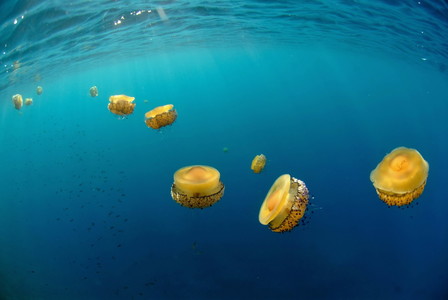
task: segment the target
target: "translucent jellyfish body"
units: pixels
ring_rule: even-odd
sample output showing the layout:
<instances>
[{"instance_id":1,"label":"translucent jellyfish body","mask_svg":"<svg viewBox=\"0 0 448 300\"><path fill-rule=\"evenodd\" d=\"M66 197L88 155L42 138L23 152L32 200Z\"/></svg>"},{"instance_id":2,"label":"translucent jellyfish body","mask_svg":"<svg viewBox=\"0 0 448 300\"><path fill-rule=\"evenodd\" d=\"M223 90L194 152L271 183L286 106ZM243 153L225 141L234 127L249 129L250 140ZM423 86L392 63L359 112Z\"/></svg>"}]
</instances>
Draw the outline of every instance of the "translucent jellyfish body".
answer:
<instances>
[{"instance_id":1,"label":"translucent jellyfish body","mask_svg":"<svg viewBox=\"0 0 448 300\"><path fill-rule=\"evenodd\" d=\"M370 178L380 199L390 206L397 206L408 205L422 194L425 187L429 169L429 165L417 150L403 147L395 148L391 153L386 155L383 159L371 173Z\"/></svg>"},{"instance_id":2,"label":"translucent jellyfish body","mask_svg":"<svg viewBox=\"0 0 448 300\"><path fill-rule=\"evenodd\" d=\"M160 106L153 109L145 114L145 122L147 126L152 128L154 129L158 129L165 126L170 125L175 121L177 117L177 113L172 104L161 106Z\"/></svg>"},{"instance_id":3,"label":"translucent jellyfish body","mask_svg":"<svg viewBox=\"0 0 448 300\"><path fill-rule=\"evenodd\" d=\"M12 96L12 101L15 108L15 109L20 110L22 108L23 104L23 100L22 95L18 94Z\"/></svg>"},{"instance_id":4,"label":"translucent jellyfish body","mask_svg":"<svg viewBox=\"0 0 448 300\"><path fill-rule=\"evenodd\" d=\"M294 227L298 225L299 220L303 218L305 212L309 201L309 192L304 182L286 174L279 176L270 189L260 209L259 216L260 223L264 225L268 225L271 230L275 232L283 232L292 230Z\"/></svg>"},{"instance_id":5,"label":"translucent jellyfish body","mask_svg":"<svg viewBox=\"0 0 448 300\"><path fill-rule=\"evenodd\" d=\"M33 99L31 98L26 98L24 104L28 106L32 104L33 103Z\"/></svg>"},{"instance_id":6,"label":"translucent jellyfish body","mask_svg":"<svg viewBox=\"0 0 448 300\"><path fill-rule=\"evenodd\" d=\"M135 107L135 103L131 103L133 102L135 98L125 95L112 95L114 96L110 96L109 100L110 102L108 106L108 109L113 113L120 116L125 116L133 113Z\"/></svg>"},{"instance_id":7,"label":"translucent jellyfish body","mask_svg":"<svg viewBox=\"0 0 448 300\"><path fill-rule=\"evenodd\" d=\"M98 88L96 86L92 86L89 90L89 92L92 98L93 97L97 97L98 95Z\"/></svg>"},{"instance_id":8,"label":"translucent jellyfish body","mask_svg":"<svg viewBox=\"0 0 448 300\"><path fill-rule=\"evenodd\" d=\"M255 173L259 173L264 169L266 162L266 156L262 154L256 156L255 157L252 161L251 166L251 168L254 172Z\"/></svg>"},{"instance_id":9,"label":"translucent jellyfish body","mask_svg":"<svg viewBox=\"0 0 448 300\"><path fill-rule=\"evenodd\" d=\"M182 168L175 172L174 177L174 182L171 189L171 195L174 200L183 206L193 208L203 208L211 206L221 199L224 193L224 186L220 179L220 175L219 171L212 167L200 165L195 165L193 166L189 166Z\"/></svg>"},{"instance_id":10,"label":"translucent jellyfish body","mask_svg":"<svg viewBox=\"0 0 448 300\"><path fill-rule=\"evenodd\" d=\"M41 95L43 92L43 88L41 86L37 86L36 91L37 95Z\"/></svg>"}]
</instances>

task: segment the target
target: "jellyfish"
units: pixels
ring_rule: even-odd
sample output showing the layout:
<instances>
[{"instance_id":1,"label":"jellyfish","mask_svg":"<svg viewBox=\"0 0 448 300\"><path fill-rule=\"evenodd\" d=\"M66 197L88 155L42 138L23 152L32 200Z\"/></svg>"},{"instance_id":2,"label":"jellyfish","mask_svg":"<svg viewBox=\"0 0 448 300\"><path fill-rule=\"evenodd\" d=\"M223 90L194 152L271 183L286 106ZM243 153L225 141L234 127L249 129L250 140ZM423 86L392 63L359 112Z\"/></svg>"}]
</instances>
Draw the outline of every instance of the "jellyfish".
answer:
<instances>
[{"instance_id":1,"label":"jellyfish","mask_svg":"<svg viewBox=\"0 0 448 300\"><path fill-rule=\"evenodd\" d=\"M41 95L43 92L43 88L41 86L37 86L36 91L37 95Z\"/></svg>"},{"instance_id":2,"label":"jellyfish","mask_svg":"<svg viewBox=\"0 0 448 300\"><path fill-rule=\"evenodd\" d=\"M224 186L220 179L220 174L218 170L210 166L198 165L184 167L175 172L174 177L174 182L171 188L171 195L174 200L183 206L191 208L203 208L211 206L221 199L224 193Z\"/></svg>"},{"instance_id":3,"label":"jellyfish","mask_svg":"<svg viewBox=\"0 0 448 300\"><path fill-rule=\"evenodd\" d=\"M12 96L12 100L15 108L18 110L20 110L22 108L23 104L23 100L22 95L18 94Z\"/></svg>"},{"instance_id":4,"label":"jellyfish","mask_svg":"<svg viewBox=\"0 0 448 300\"><path fill-rule=\"evenodd\" d=\"M254 172L255 173L259 173L264 169L266 162L266 156L262 154L258 155L256 155L254 159L252 161L251 168Z\"/></svg>"},{"instance_id":5,"label":"jellyfish","mask_svg":"<svg viewBox=\"0 0 448 300\"><path fill-rule=\"evenodd\" d=\"M117 115L124 116L128 115L133 113L135 106L135 104L131 102L136 98L124 95L114 95L109 98L110 103L108 105L108 109L113 113Z\"/></svg>"},{"instance_id":6,"label":"jellyfish","mask_svg":"<svg viewBox=\"0 0 448 300\"><path fill-rule=\"evenodd\" d=\"M285 232L293 229L303 217L309 201L309 192L304 182L293 177L288 174L279 176L270 189L260 209L259 216L259 220L261 224L266 225L274 232Z\"/></svg>"},{"instance_id":7,"label":"jellyfish","mask_svg":"<svg viewBox=\"0 0 448 300\"><path fill-rule=\"evenodd\" d=\"M21 66L21 65L20 61L17 60L13 62L13 70L16 70L20 68Z\"/></svg>"},{"instance_id":8,"label":"jellyfish","mask_svg":"<svg viewBox=\"0 0 448 300\"><path fill-rule=\"evenodd\" d=\"M398 147L384 157L383 159L371 173L370 178L380 199L390 206L399 206L408 205L422 194L426 184L429 169L429 165L417 150L404 147Z\"/></svg>"},{"instance_id":9,"label":"jellyfish","mask_svg":"<svg viewBox=\"0 0 448 300\"><path fill-rule=\"evenodd\" d=\"M32 104L33 103L33 99L31 98L26 98L24 104L28 106Z\"/></svg>"},{"instance_id":10,"label":"jellyfish","mask_svg":"<svg viewBox=\"0 0 448 300\"><path fill-rule=\"evenodd\" d=\"M154 110L148 111L145 115L145 122L147 126L152 128L154 129L158 129L165 126L170 125L175 121L177 117L177 113L172 104L161 106L160 106L153 109Z\"/></svg>"},{"instance_id":11,"label":"jellyfish","mask_svg":"<svg viewBox=\"0 0 448 300\"><path fill-rule=\"evenodd\" d=\"M89 90L89 92L92 98L93 97L97 97L98 95L98 88L96 86L92 86Z\"/></svg>"}]
</instances>

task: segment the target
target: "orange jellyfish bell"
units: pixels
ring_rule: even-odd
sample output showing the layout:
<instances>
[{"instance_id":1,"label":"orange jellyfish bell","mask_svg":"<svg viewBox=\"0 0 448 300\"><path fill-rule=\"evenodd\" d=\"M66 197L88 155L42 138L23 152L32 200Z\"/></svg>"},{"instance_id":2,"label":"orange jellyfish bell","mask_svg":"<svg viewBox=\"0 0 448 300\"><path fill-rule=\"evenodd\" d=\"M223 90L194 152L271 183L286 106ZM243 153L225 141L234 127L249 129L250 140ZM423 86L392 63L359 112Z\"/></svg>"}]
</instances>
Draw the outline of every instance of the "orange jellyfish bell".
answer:
<instances>
[{"instance_id":1,"label":"orange jellyfish bell","mask_svg":"<svg viewBox=\"0 0 448 300\"><path fill-rule=\"evenodd\" d=\"M259 173L264 169L266 162L266 156L262 154L258 155L256 155L251 164L251 168L254 172L255 173Z\"/></svg>"},{"instance_id":2,"label":"orange jellyfish bell","mask_svg":"<svg viewBox=\"0 0 448 300\"><path fill-rule=\"evenodd\" d=\"M108 108L111 112L117 115L124 116L128 115L133 113L135 107L135 103L131 103L133 102L135 98L125 95L114 95L109 98L110 104L109 102Z\"/></svg>"},{"instance_id":3,"label":"orange jellyfish bell","mask_svg":"<svg viewBox=\"0 0 448 300\"><path fill-rule=\"evenodd\" d=\"M20 110L22 108L23 104L23 100L22 95L18 94L12 96L12 101L15 108L15 109Z\"/></svg>"},{"instance_id":4,"label":"orange jellyfish bell","mask_svg":"<svg viewBox=\"0 0 448 300\"><path fill-rule=\"evenodd\" d=\"M203 208L211 206L221 199L224 193L224 186L220 179L220 175L219 171L212 167L200 165L195 165L193 166L189 166L182 168L175 172L174 177L174 182L171 189L171 195L174 200L183 206L191 208Z\"/></svg>"},{"instance_id":5,"label":"orange jellyfish bell","mask_svg":"<svg viewBox=\"0 0 448 300\"><path fill-rule=\"evenodd\" d=\"M296 226L298 225L299 220L303 217L309 201L309 192L304 182L286 174L279 176L270 189L260 209L259 216L259 220L261 224L266 225L274 232L284 232L292 230Z\"/></svg>"},{"instance_id":6,"label":"orange jellyfish bell","mask_svg":"<svg viewBox=\"0 0 448 300\"><path fill-rule=\"evenodd\" d=\"M177 113L172 104L167 104L169 105L160 106L153 109L145 114L145 122L147 126L152 128L154 129L158 129L165 126L170 125L175 121L177 117Z\"/></svg>"},{"instance_id":7,"label":"orange jellyfish bell","mask_svg":"<svg viewBox=\"0 0 448 300\"><path fill-rule=\"evenodd\" d=\"M422 194L425 187L429 169L428 164L417 150L403 147L398 147L384 157L383 159L371 173L370 178L380 199L390 206L401 206L410 204L413 200L417 198Z\"/></svg>"}]
</instances>

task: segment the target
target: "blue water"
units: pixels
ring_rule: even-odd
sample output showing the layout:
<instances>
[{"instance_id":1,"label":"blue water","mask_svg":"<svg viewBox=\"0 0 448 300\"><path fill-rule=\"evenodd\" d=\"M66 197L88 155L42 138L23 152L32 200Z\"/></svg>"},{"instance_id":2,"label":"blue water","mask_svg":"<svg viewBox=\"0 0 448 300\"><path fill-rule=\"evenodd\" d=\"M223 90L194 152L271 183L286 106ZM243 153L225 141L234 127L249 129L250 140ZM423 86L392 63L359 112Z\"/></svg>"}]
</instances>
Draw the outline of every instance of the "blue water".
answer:
<instances>
[{"instance_id":1,"label":"blue water","mask_svg":"<svg viewBox=\"0 0 448 300\"><path fill-rule=\"evenodd\" d=\"M448 295L448 205L445 191L448 147L447 4L431 1L300 1L76 1L2 1L0 95L0 299L446 299ZM390 208L379 199L368 176L384 155L400 145L418 149L431 166L424 194L408 208ZM258 210L275 178L286 173L305 181L313 197L304 222L289 233L274 233L258 222ZM184 208L171 199L170 189L176 169L193 164L205 164L217 168L226 187L224 197L212 207L201 210ZM157 131L146 127L143 115L153 107L173 103L179 115L174 125ZM107 110L108 97L119 93L135 97L135 113L122 120ZM255 175L250 169L251 158L260 153L267 155L266 169ZM33 104L16 111L10 97L17 93L33 98ZM90 98L89 87L97 85L100 96ZM39 97L35 91L37 84L45 90Z\"/></svg>"}]
</instances>

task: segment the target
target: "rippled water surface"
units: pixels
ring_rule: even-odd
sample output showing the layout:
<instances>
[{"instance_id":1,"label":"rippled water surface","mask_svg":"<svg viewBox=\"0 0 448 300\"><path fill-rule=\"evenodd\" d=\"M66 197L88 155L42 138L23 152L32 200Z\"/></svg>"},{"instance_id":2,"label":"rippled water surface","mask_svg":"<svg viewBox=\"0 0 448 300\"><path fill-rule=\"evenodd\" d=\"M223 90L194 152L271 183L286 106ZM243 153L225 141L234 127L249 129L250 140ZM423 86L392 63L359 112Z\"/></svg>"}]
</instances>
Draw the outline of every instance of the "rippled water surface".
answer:
<instances>
[{"instance_id":1,"label":"rippled water surface","mask_svg":"<svg viewBox=\"0 0 448 300\"><path fill-rule=\"evenodd\" d=\"M32 78L63 71L68 67L79 65L85 67L106 62L117 55L123 58L136 55L140 56L161 51L172 51L184 47L251 47L273 43L290 44L298 46L318 44L333 45L349 48L354 51L385 52L413 60L422 60L445 71L447 65L448 31L448 6L442 1L238 1L113 1L109 0L89 1L3 1L1 5L2 15L1 38L2 88L8 86L7 78L12 81L24 78ZM14 73L14 62L18 62L21 68Z\"/></svg>"},{"instance_id":2,"label":"rippled water surface","mask_svg":"<svg viewBox=\"0 0 448 300\"><path fill-rule=\"evenodd\" d=\"M448 299L448 207L445 189L448 165L448 6L445 1L206 1L33 0L0 2L0 299L402 299ZM417 149L429 164L429 175L422 195L404 208L390 207L380 200L368 176L385 155L400 145ZM301 223L289 233L274 233L258 221L260 206L274 181L284 173L305 181L312 197ZM223 199L207 209L190 209L175 203L170 194L174 172L181 167L199 164L218 168L225 188ZM174 123L157 131L143 122L149 109L172 103L179 115ZM135 110L126 117L115 115L108 110L109 96L123 94L134 97ZM257 175L249 168L253 157L262 153L268 158L265 169ZM31 105L16 109L11 100L16 93L33 100ZM98 97L88 94L92 86L98 87ZM43 88L42 94L36 94L37 85Z\"/></svg>"}]
</instances>

